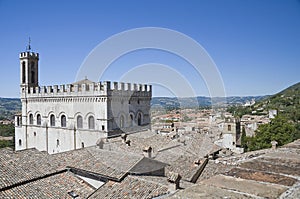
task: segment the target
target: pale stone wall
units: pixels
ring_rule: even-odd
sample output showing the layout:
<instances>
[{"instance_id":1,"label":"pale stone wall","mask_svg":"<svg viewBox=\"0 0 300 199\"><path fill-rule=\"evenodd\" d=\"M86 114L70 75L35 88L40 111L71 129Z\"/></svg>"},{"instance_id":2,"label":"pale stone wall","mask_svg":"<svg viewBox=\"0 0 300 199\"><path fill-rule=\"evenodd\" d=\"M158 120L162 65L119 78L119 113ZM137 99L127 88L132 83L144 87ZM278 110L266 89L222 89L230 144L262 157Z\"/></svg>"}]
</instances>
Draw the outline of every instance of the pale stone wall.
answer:
<instances>
[{"instance_id":1,"label":"pale stone wall","mask_svg":"<svg viewBox=\"0 0 300 199\"><path fill-rule=\"evenodd\" d=\"M36 74L38 71L38 54L26 52L20 54L21 76L21 92L22 112L22 116L16 116L16 121L20 120L19 124L16 123L15 137L16 145L16 150L20 150L34 147L42 151L46 151L49 153L56 153L80 148L95 145L98 139L124 132L133 131L150 124L150 104L152 93L151 86L139 84L102 82L92 82L86 79L72 84L57 86L58 85L38 87L38 81L31 85L29 84L30 79L29 72L25 71L25 83L23 79L22 69L25 62L25 70L33 70L27 65L31 60L35 61ZM89 119L92 115L94 119L94 128L89 128ZM78 116L82 116L82 127L78 127L77 120ZM54 115L55 121L55 126L51 125L51 115ZM62 127L62 116L66 117L66 125ZM38 125L38 114L41 118L41 123Z\"/></svg>"}]
</instances>

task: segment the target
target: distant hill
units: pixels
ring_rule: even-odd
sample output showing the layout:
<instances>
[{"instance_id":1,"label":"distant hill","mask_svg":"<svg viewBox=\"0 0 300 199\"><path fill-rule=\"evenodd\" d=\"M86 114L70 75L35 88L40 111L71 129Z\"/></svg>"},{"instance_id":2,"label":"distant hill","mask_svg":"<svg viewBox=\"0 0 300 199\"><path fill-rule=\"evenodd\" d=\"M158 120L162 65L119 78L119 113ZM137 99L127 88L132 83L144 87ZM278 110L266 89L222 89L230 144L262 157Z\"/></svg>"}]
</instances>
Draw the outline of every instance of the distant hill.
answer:
<instances>
[{"instance_id":1,"label":"distant hill","mask_svg":"<svg viewBox=\"0 0 300 199\"><path fill-rule=\"evenodd\" d=\"M262 109L267 110L274 109L278 111L278 114L280 114L293 121L296 122L300 121L300 82L298 83L293 85L274 95L268 97L262 100L253 107L256 109Z\"/></svg>"},{"instance_id":2,"label":"distant hill","mask_svg":"<svg viewBox=\"0 0 300 199\"><path fill-rule=\"evenodd\" d=\"M213 101L216 103L226 100L227 104L230 105L243 105L247 102L251 101L252 100L258 101L266 98L268 96L247 96L241 97L237 96L233 96L225 98L217 97L213 98L201 96L199 96L194 98L190 97L185 98L165 97L153 97L151 102L151 106L155 108L155 107L170 108L187 108L210 107Z\"/></svg>"},{"instance_id":3,"label":"distant hill","mask_svg":"<svg viewBox=\"0 0 300 199\"><path fill-rule=\"evenodd\" d=\"M190 97L183 98L167 97L153 97L151 102L151 106L154 108L163 108L167 109L182 108L197 108L210 107L211 105L211 101L214 100L215 102L222 101L225 99L223 98L216 98L210 99L212 98L208 97L199 96L194 98ZM14 115L19 112L21 112L21 103L20 99L16 98L0 98L0 119L13 119ZM256 101L266 98L268 96L248 96L242 97L235 96L231 97L227 97L226 100L228 105L242 105L246 103L247 101L251 101L253 99Z\"/></svg>"},{"instance_id":4,"label":"distant hill","mask_svg":"<svg viewBox=\"0 0 300 199\"><path fill-rule=\"evenodd\" d=\"M16 113L21 111L21 103L20 99L16 98L0 98L0 119L13 119Z\"/></svg>"}]
</instances>

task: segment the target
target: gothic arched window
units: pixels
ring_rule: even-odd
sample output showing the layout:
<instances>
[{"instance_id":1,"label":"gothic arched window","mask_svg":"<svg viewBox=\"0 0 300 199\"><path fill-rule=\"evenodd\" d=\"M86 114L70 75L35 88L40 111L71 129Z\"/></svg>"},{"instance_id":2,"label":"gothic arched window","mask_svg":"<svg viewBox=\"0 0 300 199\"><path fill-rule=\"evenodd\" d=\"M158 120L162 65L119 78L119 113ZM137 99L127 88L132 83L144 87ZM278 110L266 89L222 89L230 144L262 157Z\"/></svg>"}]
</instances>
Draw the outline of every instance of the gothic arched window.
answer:
<instances>
[{"instance_id":1,"label":"gothic arched window","mask_svg":"<svg viewBox=\"0 0 300 199\"><path fill-rule=\"evenodd\" d=\"M82 116L78 115L80 116L77 116L77 128L79 129L83 128L83 120Z\"/></svg>"},{"instance_id":2,"label":"gothic arched window","mask_svg":"<svg viewBox=\"0 0 300 199\"><path fill-rule=\"evenodd\" d=\"M134 116L133 114L130 114L130 126L133 126Z\"/></svg>"},{"instance_id":3,"label":"gothic arched window","mask_svg":"<svg viewBox=\"0 0 300 199\"><path fill-rule=\"evenodd\" d=\"M37 125L41 125L41 115L39 113L37 116Z\"/></svg>"},{"instance_id":4,"label":"gothic arched window","mask_svg":"<svg viewBox=\"0 0 300 199\"><path fill-rule=\"evenodd\" d=\"M88 128L91 129L95 129L95 124L94 117L93 116L89 116L88 121Z\"/></svg>"},{"instance_id":5,"label":"gothic arched window","mask_svg":"<svg viewBox=\"0 0 300 199\"><path fill-rule=\"evenodd\" d=\"M50 126L55 126L55 116L52 114L50 117Z\"/></svg>"},{"instance_id":6,"label":"gothic arched window","mask_svg":"<svg viewBox=\"0 0 300 199\"><path fill-rule=\"evenodd\" d=\"M138 113L138 125L139 127L142 123L142 114L140 113Z\"/></svg>"},{"instance_id":7,"label":"gothic arched window","mask_svg":"<svg viewBox=\"0 0 300 199\"><path fill-rule=\"evenodd\" d=\"M29 116L29 124L33 124L33 115L31 113Z\"/></svg>"},{"instance_id":8,"label":"gothic arched window","mask_svg":"<svg viewBox=\"0 0 300 199\"><path fill-rule=\"evenodd\" d=\"M63 115L61 117L61 127L66 127L66 117L67 116Z\"/></svg>"}]
</instances>

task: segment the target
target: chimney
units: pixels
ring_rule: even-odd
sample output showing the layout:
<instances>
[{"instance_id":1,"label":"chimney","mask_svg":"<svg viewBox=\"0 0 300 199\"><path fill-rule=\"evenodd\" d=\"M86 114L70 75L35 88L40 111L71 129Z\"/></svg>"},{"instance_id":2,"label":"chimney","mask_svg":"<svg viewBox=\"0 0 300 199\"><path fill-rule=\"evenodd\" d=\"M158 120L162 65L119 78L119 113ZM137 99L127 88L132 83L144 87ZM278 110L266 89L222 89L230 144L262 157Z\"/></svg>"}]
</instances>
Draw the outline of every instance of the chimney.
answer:
<instances>
[{"instance_id":1,"label":"chimney","mask_svg":"<svg viewBox=\"0 0 300 199\"><path fill-rule=\"evenodd\" d=\"M278 142L274 140L272 141L271 142L272 148L274 151L277 147Z\"/></svg>"},{"instance_id":2,"label":"chimney","mask_svg":"<svg viewBox=\"0 0 300 199\"><path fill-rule=\"evenodd\" d=\"M143 149L143 153L145 157L151 158L152 154L152 148L153 147L149 146L147 147L146 147Z\"/></svg>"},{"instance_id":3,"label":"chimney","mask_svg":"<svg viewBox=\"0 0 300 199\"><path fill-rule=\"evenodd\" d=\"M104 143L104 141L102 137L100 140L99 138L96 144L99 148L99 149L103 149Z\"/></svg>"},{"instance_id":4,"label":"chimney","mask_svg":"<svg viewBox=\"0 0 300 199\"><path fill-rule=\"evenodd\" d=\"M171 172L170 171L168 178L168 182L170 182L169 187L169 191L171 191L171 192L176 190L180 188L180 181L182 177L177 173Z\"/></svg>"}]
</instances>

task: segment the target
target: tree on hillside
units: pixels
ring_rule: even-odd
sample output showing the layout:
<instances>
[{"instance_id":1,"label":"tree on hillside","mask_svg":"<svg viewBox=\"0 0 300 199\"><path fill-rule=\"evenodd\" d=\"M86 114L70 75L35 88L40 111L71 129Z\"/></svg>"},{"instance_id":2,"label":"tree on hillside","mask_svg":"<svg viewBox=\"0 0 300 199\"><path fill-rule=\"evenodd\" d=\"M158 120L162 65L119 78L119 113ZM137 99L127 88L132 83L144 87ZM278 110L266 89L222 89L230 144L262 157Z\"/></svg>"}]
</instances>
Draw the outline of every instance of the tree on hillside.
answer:
<instances>
[{"instance_id":1,"label":"tree on hillside","mask_svg":"<svg viewBox=\"0 0 300 199\"><path fill-rule=\"evenodd\" d=\"M300 138L300 134L299 131L293 123L291 123L285 118L281 116L278 116L273 119L272 119L270 123L261 125L258 128L254 137L247 137L244 144L245 144L249 151L262 149L265 148L270 148L271 146L271 141L273 141L274 140L278 142L278 146L281 146L288 143Z\"/></svg>"}]
</instances>

